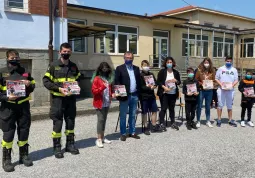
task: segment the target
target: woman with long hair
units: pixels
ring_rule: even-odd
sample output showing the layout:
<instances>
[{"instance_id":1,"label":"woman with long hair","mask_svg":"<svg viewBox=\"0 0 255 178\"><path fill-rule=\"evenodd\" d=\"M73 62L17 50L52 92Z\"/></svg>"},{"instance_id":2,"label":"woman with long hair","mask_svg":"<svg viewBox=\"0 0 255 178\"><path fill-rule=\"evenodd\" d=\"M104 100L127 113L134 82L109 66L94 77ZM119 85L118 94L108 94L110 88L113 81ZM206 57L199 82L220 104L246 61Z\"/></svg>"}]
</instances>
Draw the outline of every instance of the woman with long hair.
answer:
<instances>
[{"instance_id":1,"label":"woman with long hair","mask_svg":"<svg viewBox=\"0 0 255 178\"><path fill-rule=\"evenodd\" d=\"M207 120L206 125L211 128L213 127L210 121L210 107L212 99L213 93L214 84L213 84L215 80L215 72L211 59L208 57L202 61L198 67L195 78L198 80L199 86L199 90L200 90L198 99L197 112L197 125L196 125L199 129L200 125L200 121L202 106L204 98L205 100L205 106L206 122Z\"/></svg>"},{"instance_id":2,"label":"woman with long hair","mask_svg":"<svg viewBox=\"0 0 255 178\"><path fill-rule=\"evenodd\" d=\"M175 120L175 107L176 99L177 99L179 95L179 91L178 86L181 83L180 76L179 72L173 68L177 65L176 64L175 60L171 57L167 57L164 61L163 66L164 68L159 71L157 80L158 90L157 94L159 97L161 101L161 110L159 115L160 119L160 127L161 125L163 131L166 131L166 126L165 128L164 120L167 108L170 112L171 126L174 129L179 130L179 127L176 125Z\"/></svg>"},{"instance_id":3,"label":"woman with long hair","mask_svg":"<svg viewBox=\"0 0 255 178\"><path fill-rule=\"evenodd\" d=\"M96 140L96 144L99 148L103 148L103 143L107 143L109 144L112 142L110 141L104 137L104 134L107 116L111 101L111 97L115 97L113 93L113 85L112 87L113 79L113 73L112 69L108 63L106 62L101 62L99 66L94 73L91 82L92 80L92 83L93 105L96 109L97 117L98 118L97 125L97 129L98 139Z\"/></svg>"}]
</instances>

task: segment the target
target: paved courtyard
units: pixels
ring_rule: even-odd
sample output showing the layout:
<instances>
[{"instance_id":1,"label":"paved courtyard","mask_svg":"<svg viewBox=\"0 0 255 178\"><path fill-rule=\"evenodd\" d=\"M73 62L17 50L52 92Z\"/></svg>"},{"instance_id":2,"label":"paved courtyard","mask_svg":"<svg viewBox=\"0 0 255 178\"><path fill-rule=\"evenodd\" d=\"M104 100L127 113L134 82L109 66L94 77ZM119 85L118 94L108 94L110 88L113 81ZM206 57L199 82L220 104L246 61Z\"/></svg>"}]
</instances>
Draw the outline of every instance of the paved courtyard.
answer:
<instances>
[{"instance_id":1,"label":"paved courtyard","mask_svg":"<svg viewBox=\"0 0 255 178\"><path fill-rule=\"evenodd\" d=\"M175 131L169 128L167 132L154 134L147 136L141 133L141 120L139 115L137 125L141 138L140 140L135 140L129 137L126 142L119 141L119 133L114 132L118 115L117 111L109 114L106 130L107 137L113 141L112 145L107 145L102 149L95 147L96 131L96 115L84 116L78 116L76 124L76 135L77 145L80 150L80 155L74 156L68 153L65 154L65 158L60 160L55 159L52 153L52 142L50 137L51 133L52 125L51 119L35 121L32 124L30 138L31 152L31 156L34 161L34 166L29 168L17 164L13 173L6 173L0 168L0 173L1 177L20 177L94 177L150 177L154 178L163 177L232 177L255 177L254 166L255 168L255 146L254 142L255 138L255 129L249 127L241 128L239 123L237 128L233 128L228 125L226 118L221 128L208 128L204 125L198 130L187 131L185 124L181 125L181 121L178 121L181 126L179 131ZM238 92L234 105L234 119L238 121L240 117L240 98ZM15 163L18 159L18 149L16 144L14 144L13 159ZM212 120L216 119L216 110L212 110ZM226 117L226 111L222 114ZM63 144L65 144L65 139L62 140ZM204 120L204 113L202 117Z\"/></svg>"}]
</instances>

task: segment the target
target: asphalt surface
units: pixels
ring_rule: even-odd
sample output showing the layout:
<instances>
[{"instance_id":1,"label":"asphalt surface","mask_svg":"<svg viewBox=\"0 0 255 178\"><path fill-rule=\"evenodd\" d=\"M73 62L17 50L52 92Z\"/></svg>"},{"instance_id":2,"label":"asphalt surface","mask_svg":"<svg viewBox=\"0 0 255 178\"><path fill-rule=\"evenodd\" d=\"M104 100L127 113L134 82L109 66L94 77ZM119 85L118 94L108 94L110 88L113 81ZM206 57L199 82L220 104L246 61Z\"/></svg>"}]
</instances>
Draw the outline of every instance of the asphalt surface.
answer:
<instances>
[{"instance_id":1,"label":"asphalt surface","mask_svg":"<svg viewBox=\"0 0 255 178\"><path fill-rule=\"evenodd\" d=\"M13 173L5 173L0 167L0 177L6 178L23 177L94 177L138 177L150 177L154 178L165 177L216 177L218 178L227 177L231 178L236 177L255 177L255 156L254 152L255 148L254 140L255 136L255 129L250 127L241 128L239 123L237 128L230 127L225 118L221 128L217 128L214 121L214 128L208 128L203 123L200 129L196 130L188 131L185 126L185 121L182 126L180 120L176 121L181 125L179 132L168 128L167 132L161 133L157 133L147 136L141 133L141 120L139 115L137 123L137 130L141 137L140 141L128 137L126 142L119 141L119 133L114 132L117 119L118 113L114 112L109 114L106 130L107 138L114 142L109 145L105 144L103 149L95 147L96 133L96 115L78 117L76 123L76 135L77 145L80 150L80 155L72 155L66 152L64 159L57 160L52 154L52 141L50 137L52 126L52 120L33 121L31 128L30 141L31 149L30 147L31 156L34 161L34 166L28 168L17 164ZM239 121L240 115L240 101L235 100L234 113L234 119ZM18 161L18 148L15 140L13 158L14 163ZM216 119L216 110L212 109L212 120ZM204 111L201 118L204 119ZM65 139L62 140L63 144L65 144ZM225 110L223 116L227 115Z\"/></svg>"}]
</instances>

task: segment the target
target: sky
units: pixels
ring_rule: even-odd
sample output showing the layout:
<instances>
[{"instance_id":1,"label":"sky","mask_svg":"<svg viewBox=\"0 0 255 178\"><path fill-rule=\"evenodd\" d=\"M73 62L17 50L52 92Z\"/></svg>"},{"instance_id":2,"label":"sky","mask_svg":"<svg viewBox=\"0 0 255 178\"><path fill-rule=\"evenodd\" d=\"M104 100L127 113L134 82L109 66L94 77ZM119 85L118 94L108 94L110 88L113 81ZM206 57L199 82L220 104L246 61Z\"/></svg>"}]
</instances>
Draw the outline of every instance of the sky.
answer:
<instances>
[{"instance_id":1,"label":"sky","mask_svg":"<svg viewBox=\"0 0 255 178\"><path fill-rule=\"evenodd\" d=\"M255 18L255 14L254 10L255 6L255 0L199 0L68 0L68 3L78 4L81 5L112 10L130 13L142 15L146 13L149 15L155 14L166 11L186 6L189 4L193 5L212 9L230 13L248 17ZM183 1L186 1L188 4L187 4Z\"/></svg>"}]
</instances>

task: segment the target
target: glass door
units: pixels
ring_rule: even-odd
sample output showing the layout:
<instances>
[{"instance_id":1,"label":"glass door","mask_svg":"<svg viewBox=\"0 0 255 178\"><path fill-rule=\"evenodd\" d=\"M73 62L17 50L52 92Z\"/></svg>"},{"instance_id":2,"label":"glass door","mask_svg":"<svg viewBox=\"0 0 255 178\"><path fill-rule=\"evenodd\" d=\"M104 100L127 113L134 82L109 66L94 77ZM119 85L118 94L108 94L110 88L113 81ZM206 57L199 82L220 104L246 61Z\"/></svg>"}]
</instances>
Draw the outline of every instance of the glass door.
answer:
<instances>
[{"instance_id":1,"label":"glass door","mask_svg":"<svg viewBox=\"0 0 255 178\"><path fill-rule=\"evenodd\" d=\"M158 67L160 68L164 59L164 58L168 56L168 38L164 37L154 37L153 40L153 67Z\"/></svg>"}]
</instances>

